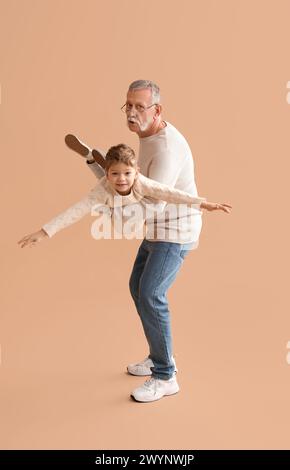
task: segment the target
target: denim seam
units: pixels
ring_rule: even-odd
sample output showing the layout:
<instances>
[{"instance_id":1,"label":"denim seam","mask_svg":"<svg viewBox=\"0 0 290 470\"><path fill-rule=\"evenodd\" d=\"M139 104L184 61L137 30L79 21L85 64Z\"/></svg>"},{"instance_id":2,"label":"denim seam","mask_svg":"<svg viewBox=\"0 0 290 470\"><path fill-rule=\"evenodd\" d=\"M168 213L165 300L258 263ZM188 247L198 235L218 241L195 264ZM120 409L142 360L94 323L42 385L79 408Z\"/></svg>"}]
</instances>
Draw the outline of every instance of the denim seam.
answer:
<instances>
[{"instance_id":1,"label":"denim seam","mask_svg":"<svg viewBox=\"0 0 290 470\"><path fill-rule=\"evenodd\" d=\"M157 290L157 288L156 286L153 292L153 309L157 318L158 328L159 328L159 332L163 340L163 347L165 353L166 351L165 342L163 337L158 314L155 303L155 294ZM165 264L168 257L169 249L171 248L167 247L167 250L166 255L164 258L163 264L161 269L160 271L160 275L158 279L158 281L161 279ZM158 378L161 378L159 377L155 376ZM157 312L157 316L156 314ZM169 360L170 362L170 359Z\"/></svg>"}]
</instances>

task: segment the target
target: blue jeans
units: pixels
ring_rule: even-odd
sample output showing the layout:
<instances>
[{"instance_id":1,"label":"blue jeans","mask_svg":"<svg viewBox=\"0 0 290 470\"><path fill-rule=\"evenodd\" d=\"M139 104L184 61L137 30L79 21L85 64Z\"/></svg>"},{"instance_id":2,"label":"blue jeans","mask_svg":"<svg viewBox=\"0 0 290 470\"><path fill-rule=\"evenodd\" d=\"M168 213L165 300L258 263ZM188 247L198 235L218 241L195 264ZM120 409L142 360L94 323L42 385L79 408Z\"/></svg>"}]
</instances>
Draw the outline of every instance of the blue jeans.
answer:
<instances>
[{"instance_id":1,"label":"blue jeans","mask_svg":"<svg viewBox=\"0 0 290 470\"><path fill-rule=\"evenodd\" d=\"M166 380L172 377L174 373L174 365L172 361L172 339L170 319L170 313L168 307L167 292L176 277L178 272L182 265L185 257L191 250L192 243L184 244L170 242L154 241L149 241L144 239L141 244L138 251L130 278L129 285L130 291L142 323L144 332L149 346L150 354L148 355L151 359L154 365L151 369L153 377Z\"/></svg>"}]
</instances>

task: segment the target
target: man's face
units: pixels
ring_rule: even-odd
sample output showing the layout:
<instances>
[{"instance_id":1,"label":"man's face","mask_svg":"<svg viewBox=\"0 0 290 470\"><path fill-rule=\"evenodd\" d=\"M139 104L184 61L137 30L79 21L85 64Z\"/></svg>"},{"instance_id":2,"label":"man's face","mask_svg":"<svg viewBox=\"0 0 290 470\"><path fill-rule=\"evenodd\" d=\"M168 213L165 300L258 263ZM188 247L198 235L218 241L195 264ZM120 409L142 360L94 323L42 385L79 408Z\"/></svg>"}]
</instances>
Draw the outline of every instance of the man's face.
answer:
<instances>
[{"instance_id":1,"label":"man's face","mask_svg":"<svg viewBox=\"0 0 290 470\"><path fill-rule=\"evenodd\" d=\"M145 109L152 104L151 89L137 89L128 91L126 103L128 108L126 112L127 122L129 129L133 132L139 133L145 131L153 124L156 113L156 106L153 106L148 109Z\"/></svg>"},{"instance_id":2,"label":"man's face","mask_svg":"<svg viewBox=\"0 0 290 470\"><path fill-rule=\"evenodd\" d=\"M107 178L113 188L122 195L129 194L135 178L137 173L136 169L130 166L120 162L119 163L115 163L110 166L107 173Z\"/></svg>"}]
</instances>

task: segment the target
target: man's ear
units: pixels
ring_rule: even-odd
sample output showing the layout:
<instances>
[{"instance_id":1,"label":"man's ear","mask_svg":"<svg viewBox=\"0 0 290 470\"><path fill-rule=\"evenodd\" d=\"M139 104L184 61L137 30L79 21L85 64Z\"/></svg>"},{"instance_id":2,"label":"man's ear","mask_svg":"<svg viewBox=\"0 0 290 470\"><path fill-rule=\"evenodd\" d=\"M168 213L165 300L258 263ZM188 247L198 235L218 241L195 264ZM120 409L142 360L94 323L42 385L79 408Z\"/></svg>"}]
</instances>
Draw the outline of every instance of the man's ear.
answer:
<instances>
[{"instance_id":1,"label":"man's ear","mask_svg":"<svg viewBox=\"0 0 290 470\"><path fill-rule=\"evenodd\" d=\"M161 115L162 111L162 109L163 109L161 104L158 104L155 109L156 109L155 116L154 114L155 119Z\"/></svg>"}]
</instances>

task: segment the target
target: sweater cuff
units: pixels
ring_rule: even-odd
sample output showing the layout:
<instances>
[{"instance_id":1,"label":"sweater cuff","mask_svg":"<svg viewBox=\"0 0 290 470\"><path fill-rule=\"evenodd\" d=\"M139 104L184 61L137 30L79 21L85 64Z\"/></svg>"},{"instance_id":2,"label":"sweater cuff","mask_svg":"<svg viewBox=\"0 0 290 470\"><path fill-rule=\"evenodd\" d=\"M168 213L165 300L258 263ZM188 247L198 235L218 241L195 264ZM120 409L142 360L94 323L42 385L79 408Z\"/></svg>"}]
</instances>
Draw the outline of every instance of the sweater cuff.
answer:
<instances>
[{"instance_id":1,"label":"sweater cuff","mask_svg":"<svg viewBox=\"0 0 290 470\"><path fill-rule=\"evenodd\" d=\"M53 227L53 226L48 225L50 224L46 224L41 227L47 234L50 238L57 232Z\"/></svg>"}]
</instances>

